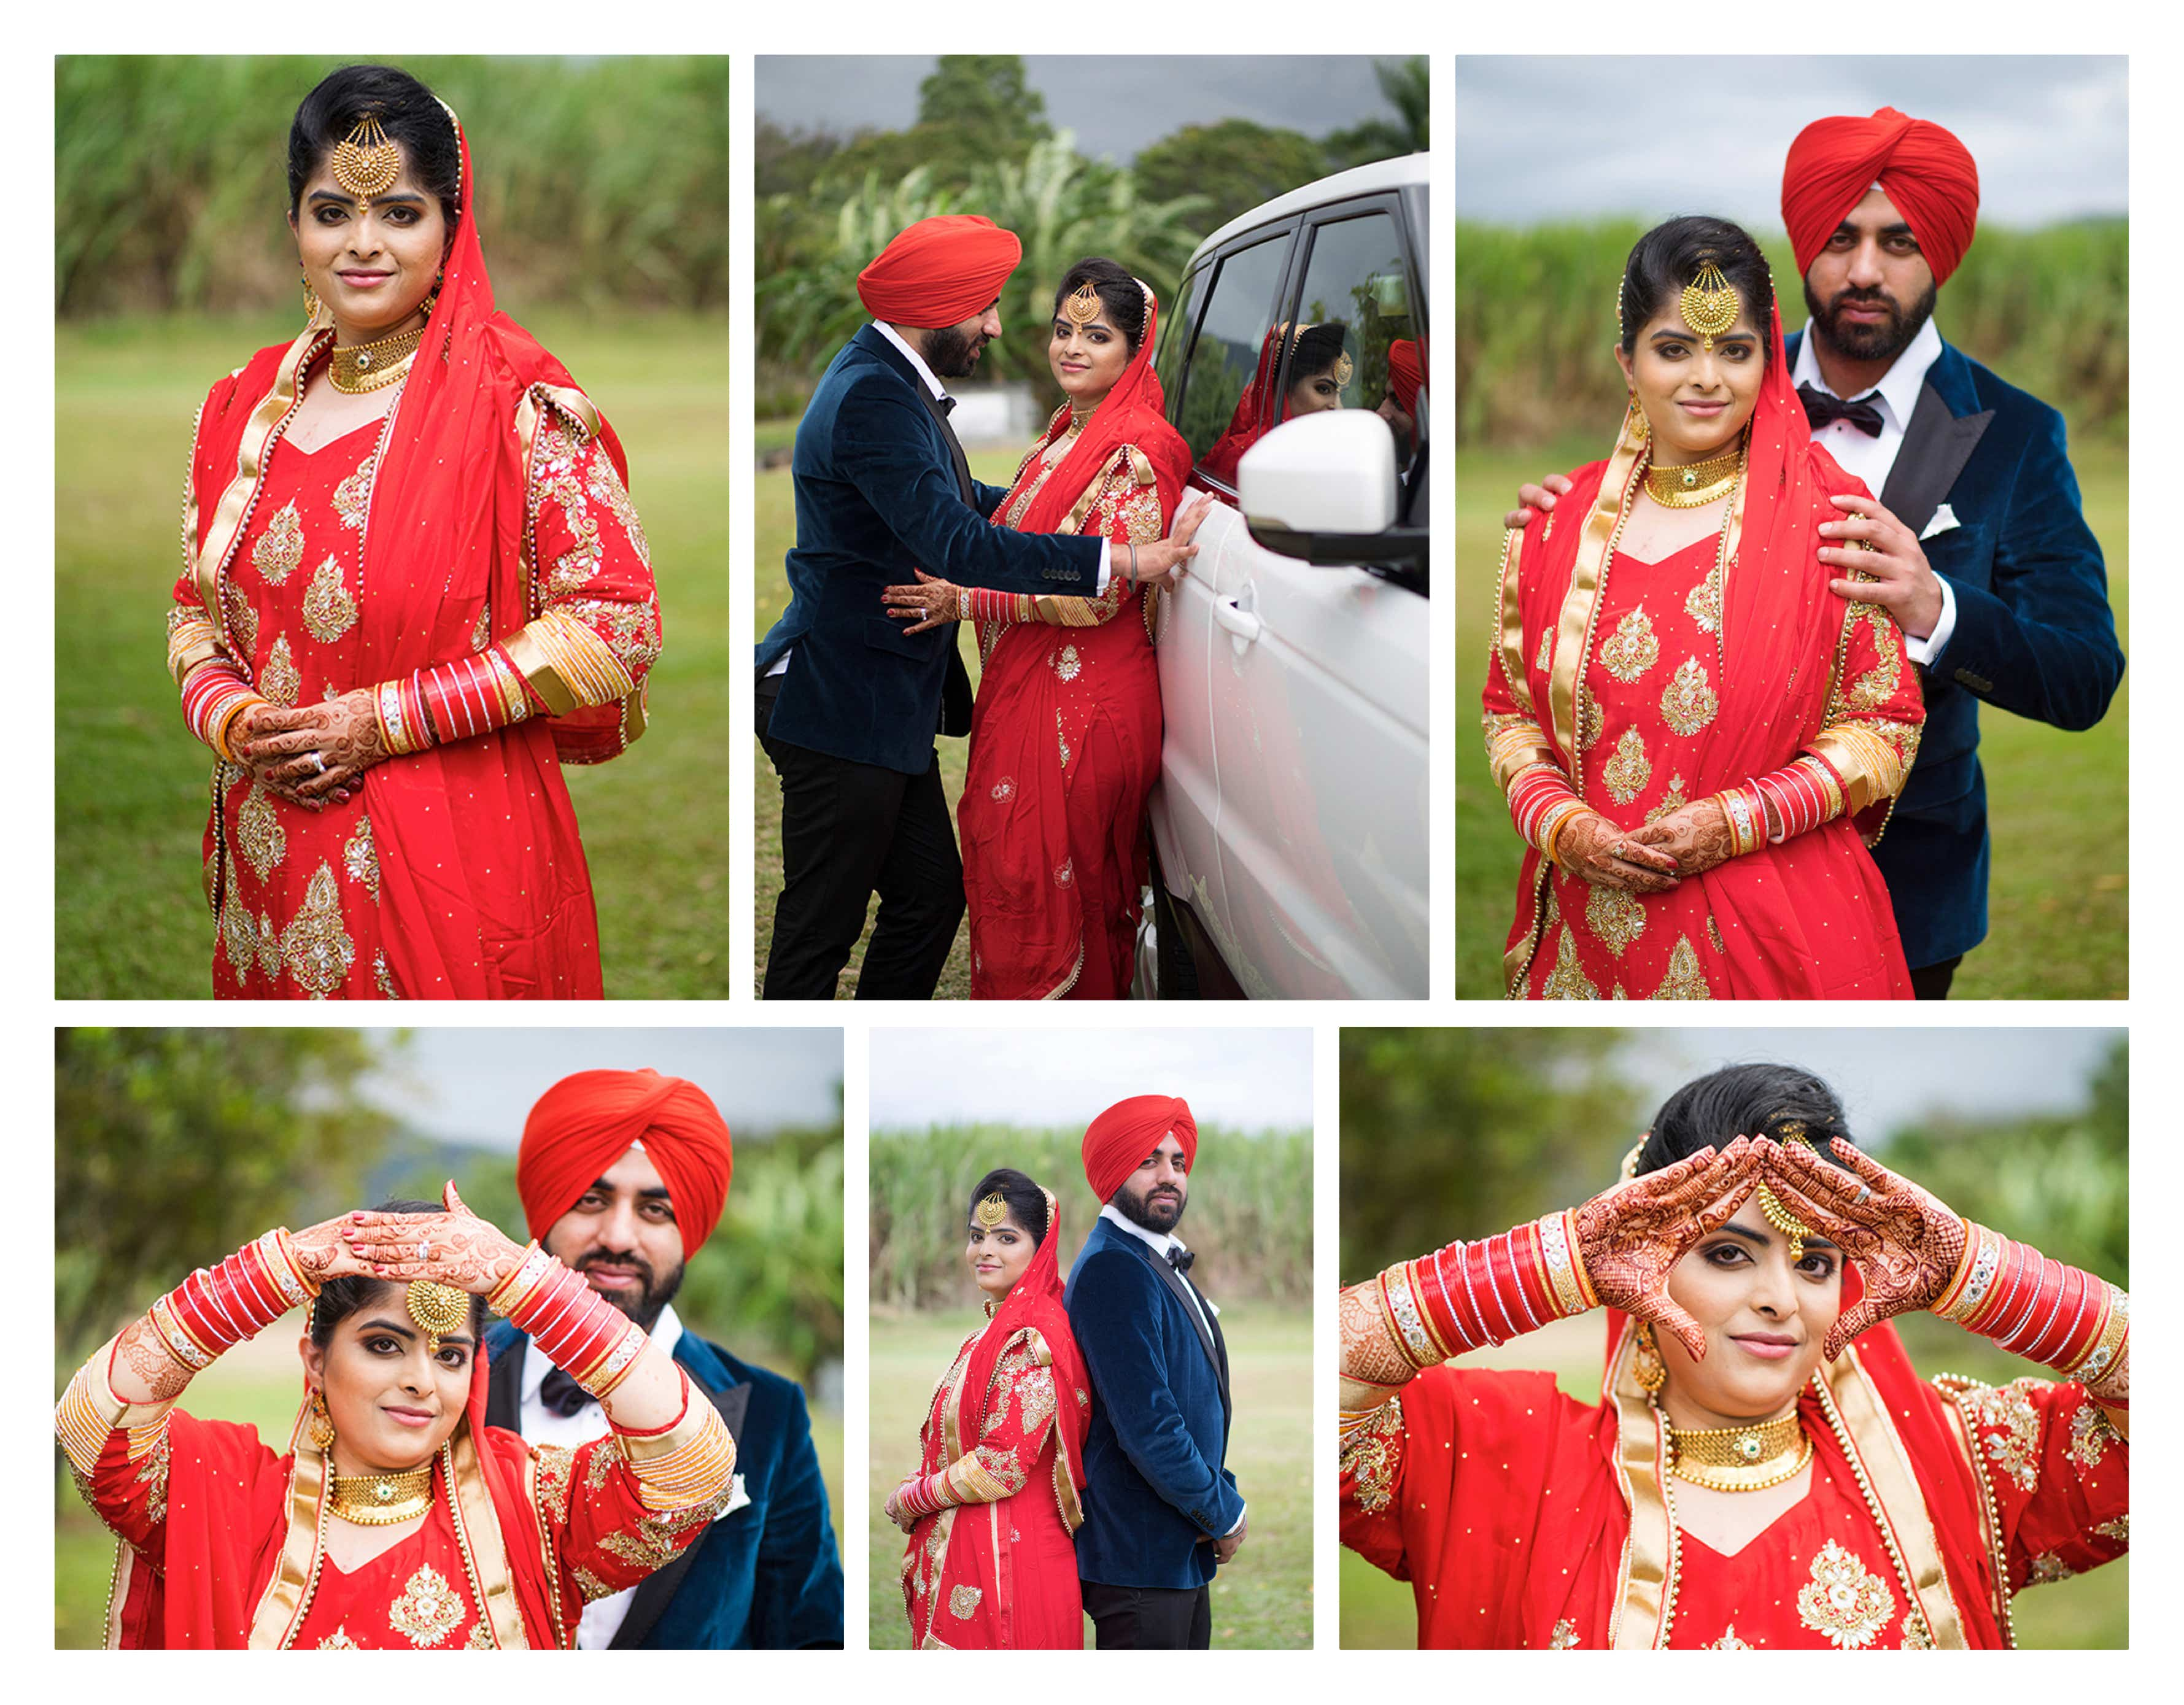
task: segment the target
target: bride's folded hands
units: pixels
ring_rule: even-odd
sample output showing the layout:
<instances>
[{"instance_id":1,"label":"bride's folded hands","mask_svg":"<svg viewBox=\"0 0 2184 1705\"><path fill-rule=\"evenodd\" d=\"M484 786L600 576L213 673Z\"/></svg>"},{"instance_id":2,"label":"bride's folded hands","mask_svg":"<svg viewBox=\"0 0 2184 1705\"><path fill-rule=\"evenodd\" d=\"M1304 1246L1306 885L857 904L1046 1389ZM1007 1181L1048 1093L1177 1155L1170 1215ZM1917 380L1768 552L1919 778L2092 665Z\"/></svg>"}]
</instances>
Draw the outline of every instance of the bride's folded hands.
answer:
<instances>
[{"instance_id":1,"label":"bride's folded hands","mask_svg":"<svg viewBox=\"0 0 2184 1705\"><path fill-rule=\"evenodd\" d=\"M1670 856L1680 875L1696 876L1719 866L1735 854L1733 831L1725 809L1711 798L1697 800L1629 832L1627 839L1634 847L1654 850Z\"/></svg>"},{"instance_id":2,"label":"bride's folded hands","mask_svg":"<svg viewBox=\"0 0 2184 1705\"><path fill-rule=\"evenodd\" d=\"M1639 832L1622 830L1601 813L1585 810L1570 817L1554 841L1554 861L1567 875L1586 883L1646 894L1674 889L1681 875L1687 873L1670 850L1643 841Z\"/></svg>"}]
</instances>

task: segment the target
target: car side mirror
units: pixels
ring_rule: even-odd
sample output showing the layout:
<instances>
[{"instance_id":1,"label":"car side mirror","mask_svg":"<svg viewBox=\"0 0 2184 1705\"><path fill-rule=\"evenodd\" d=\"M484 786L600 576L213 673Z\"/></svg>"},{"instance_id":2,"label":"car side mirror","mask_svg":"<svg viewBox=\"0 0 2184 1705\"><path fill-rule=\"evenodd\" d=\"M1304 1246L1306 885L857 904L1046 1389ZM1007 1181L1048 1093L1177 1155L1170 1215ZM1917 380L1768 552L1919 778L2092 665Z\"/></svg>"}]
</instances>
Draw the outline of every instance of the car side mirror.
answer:
<instances>
[{"instance_id":1,"label":"car side mirror","mask_svg":"<svg viewBox=\"0 0 2184 1705\"><path fill-rule=\"evenodd\" d=\"M1294 418L1267 433L1244 454L1238 467L1240 505L1252 539L1270 551L1319 566L1424 567L1428 534L1425 529L1398 527L1396 450L1393 431L1378 412L1361 409L1321 411Z\"/></svg>"}]
</instances>

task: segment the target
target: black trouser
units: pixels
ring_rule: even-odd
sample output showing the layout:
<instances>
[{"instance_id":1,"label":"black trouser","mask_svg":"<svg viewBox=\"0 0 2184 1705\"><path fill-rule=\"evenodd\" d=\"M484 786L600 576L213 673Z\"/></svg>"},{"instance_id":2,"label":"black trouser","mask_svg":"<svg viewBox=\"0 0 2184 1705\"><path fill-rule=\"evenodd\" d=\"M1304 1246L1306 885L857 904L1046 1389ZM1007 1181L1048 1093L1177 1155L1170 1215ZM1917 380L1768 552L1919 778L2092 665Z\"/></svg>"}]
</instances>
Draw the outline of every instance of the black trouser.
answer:
<instances>
[{"instance_id":1,"label":"black trouser","mask_svg":"<svg viewBox=\"0 0 2184 1705\"><path fill-rule=\"evenodd\" d=\"M1928 966L1911 968L1910 978L1915 998L1920 1000L1945 1000L1948 997L1954 974L1962 961L1963 956L1959 955Z\"/></svg>"},{"instance_id":2,"label":"black trouser","mask_svg":"<svg viewBox=\"0 0 2184 1705\"><path fill-rule=\"evenodd\" d=\"M780 780L784 884L777 903L761 998L832 1000L840 972L863 930L870 896L878 892L881 906L858 979L858 999L931 999L943 971L965 908L962 869L935 755L932 766L919 777L816 752L768 737L769 721L782 677L761 678L756 694L755 729Z\"/></svg>"},{"instance_id":3,"label":"black trouser","mask_svg":"<svg viewBox=\"0 0 2184 1705\"><path fill-rule=\"evenodd\" d=\"M1095 1649L1210 1649L1210 1585L1184 1589L1143 1588L1084 1581L1082 1585L1083 1606L1095 1624Z\"/></svg>"}]
</instances>

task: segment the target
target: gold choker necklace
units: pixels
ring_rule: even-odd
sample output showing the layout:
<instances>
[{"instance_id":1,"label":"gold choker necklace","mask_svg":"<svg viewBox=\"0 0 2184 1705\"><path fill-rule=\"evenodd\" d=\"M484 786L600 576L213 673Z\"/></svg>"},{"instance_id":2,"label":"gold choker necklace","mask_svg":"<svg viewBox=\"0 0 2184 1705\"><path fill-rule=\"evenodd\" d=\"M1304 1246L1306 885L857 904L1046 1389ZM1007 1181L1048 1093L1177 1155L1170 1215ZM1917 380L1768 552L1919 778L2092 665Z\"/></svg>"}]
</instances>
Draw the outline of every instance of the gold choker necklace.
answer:
<instances>
[{"instance_id":1,"label":"gold choker necklace","mask_svg":"<svg viewBox=\"0 0 2184 1705\"><path fill-rule=\"evenodd\" d=\"M1072 404L1071 407L1071 431L1080 431L1089 421L1096 410L1097 404L1080 409Z\"/></svg>"},{"instance_id":2,"label":"gold choker necklace","mask_svg":"<svg viewBox=\"0 0 2184 1705\"><path fill-rule=\"evenodd\" d=\"M362 394L384 387L404 376L424 334L424 326L359 345L334 347L328 376L335 389L346 394Z\"/></svg>"},{"instance_id":3,"label":"gold choker necklace","mask_svg":"<svg viewBox=\"0 0 2184 1705\"><path fill-rule=\"evenodd\" d=\"M1669 1427L1672 1472L1680 1479L1711 1490L1732 1492L1756 1490L1785 1483L1802 1470L1811 1456L1812 1446L1796 1407L1775 1419L1724 1429L1685 1429Z\"/></svg>"},{"instance_id":4,"label":"gold choker necklace","mask_svg":"<svg viewBox=\"0 0 2184 1705\"><path fill-rule=\"evenodd\" d=\"M432 1464L429 1461L424 1467L411 1471L360 1475L346 1475L328 1472L327 1507L332 1516L354 1524L372 1526L396 1524L426 1513L435 1500Z\"/></svg>"},{"instance_id":5,"label":"gold choker necklace","mask_svg":"<svg viewBox=\"0 0 2184 1705\"><path fill-rule=\"evenodd\" d=\"M1741 470L1742 460L1741 441L1727 451L1707 460L1680 466L1649 465L1645 476L1646 493L1661 506L1677 509L1702 507L1727 495Z\"/></svg>"}]
</instances>

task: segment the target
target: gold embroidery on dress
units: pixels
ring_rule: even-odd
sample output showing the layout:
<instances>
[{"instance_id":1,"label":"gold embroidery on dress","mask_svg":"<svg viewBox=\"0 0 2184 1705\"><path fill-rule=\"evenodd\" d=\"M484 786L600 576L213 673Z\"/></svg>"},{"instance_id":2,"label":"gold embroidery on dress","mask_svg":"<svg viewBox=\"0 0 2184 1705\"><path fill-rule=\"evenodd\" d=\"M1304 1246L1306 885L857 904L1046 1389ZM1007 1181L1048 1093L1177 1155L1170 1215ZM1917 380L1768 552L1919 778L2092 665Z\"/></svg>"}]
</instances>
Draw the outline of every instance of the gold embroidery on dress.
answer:
<instances>
[{"instance_id":1,"label":"gold embroidery on dress","mask_svg":"<svg viewBox=\"0 0 2184 1705\"><path fill-rule=\"evenodd\" d=\"M1709 940L1715 951L1725 955L1726 950L1715 918L1710 913L1706 919L1706 931Z\"/></svg>"},{"instance_id":2,"label":"gold embroidery on dress","mask_svg":"<svg viewBox=\"0 0 2184 1705\"><path fill-rule=\"evenodd\" d=\"M2081 1401L2071 1418L2070 1456L2088 1468L2099 1465L2109 1444L2121 1442L2120 1437L2104 1412L2090 1401Z\"/></svg>"},{"instance_id":3,"label":"gold embroidery on dress","mask_svg":"<svg viewBox=\"0 0 2184 1705\"><path fill-rule=\"evenodd\" d=\"M170 1456L170 1439L162 1419L158 1440L142 1460L135 1483L146 1490L145 1513L148 1520L155 1524L166 1519Z\"/></svg>"},{"instance_id":4,"label":"gold embroidery on dress","mask_svg":"<svg viewBox=\"0 0 2184 1705\"><path fill-rule=\"evenodd\" d=\"M1863 618L1871 628L1877 655L1876 664L1850 687L1845 697L1848 705L1864 710L1877 708L1894 696L1899 685L1903 654L1896 642L1896 629L1891 616L1877 605L1866 605Z\"/></svg>"},{"instance_id":5,"label":"gold embroidery on dress","mask_svg":"<svg viewBox=\"0 0 2184 1705\"><path fill-rule=\"evenodd\" d=\"M1683 808L1688 802L1683 792L1685 783L1680 772L1671 776L1667 789L1658 803L1646 814L1645 821L1649 823L1658 821Z\"/></svg>"},{"instance_id":6,"label":"gold embroidery on dress","mask_svg":"<svg viewBox=\"0 0 2184 1705\"><path fill-rule=\"evenodd\" d=\"M1598 655L1602 666L1615 678L1627 684L1637 681L1658 660L1659 645L1642 603L1621 617L1612 637L1600 645Z\"/></svg>"},{"instance_id":7,"label":"gold embroidery on dress","mask_svg":"<svg viewBox=\"0 0 2184 1705\"><path fill-rule=\"evenodd\" d=\"M588 489L591 496L601 503L621 525L638 561L649 569L651 566L649 543L636 510L610 456L595 447L590 460Z\"/></svg>"},{"instance_id":8,"label":"gold embroidery on dress","mask_svg":"<svg viewBox=\"0 0 2184 1705\"><path fill-rule=\"evenodd\" d=\"M2035 1490L2038 1482L2036 1459L2040 1426L2038 1412L2030 1400L2030 1392L2046 1389L2053 1383L2027 1376L2002 1387L1976 1386L1967 1390L1960 1401L1986 1433L1984 1443L1986 1454L2023 1491Z\"/></svg>"},{"instance_id":9,"label":"gold embroidery on dress","mask_svg":"<svg viewBox=\"0 0 2184 1705\"><path fill-rule=\"evenodd\" d=\"M1619 805L1630 805L1641 795L1651 777L1652 764L1645 751L1642 738L1635 726L1625 729L1617 744L1614 754L1604 765L1600 774L1613 800Z\"/></svg>"},{"instance_id":10,"label":"gold embroidery on dress","mask_svg":"<svg viewBox=\"0 0 2184 1705\"><path fill-rule=\"evenodd\" d=\"M400 998L393 981L389 967L383 950L376 949L373 965L375 984L380 997L393 1000Z\"/></svg>"},{"instance_id":11,"label":"gold embroidery on dress","mask_svg":"<svg viewBox=\"0 0 2184 1705\"><path fill-rule=\"evenodd\" d=\"M256 933L260 969L268 980L277 981L283 969L283 950L279 933L274 925L269 911L260 910L256 928Z\"/></svg>"},{"instance_id":12,"label":"gold embroidery on dress","mask_svg":"<svg viewBox=\"0 0 2184 1705\"><path fill-rule=\"evenodd\" d=\"M952 1589L950 1596L950 1610L958 1619L967 1619L974 1614L983 1598L983 1590L976 1586L960 1585Z\"/></svg>"},{"instance_id":13,"label":"gold embroidery on dress","mask_svg":"<svg viewBox=\"0 0 2184 1705\"><path fill-rule=\"evenodd\" d=\"M1726 1628L1719 1638L1705 1645L1702 1649L1718 1650L1753 1650L1755 1646L1737 1635L1732 1621Z\"/></svg>"},{"instance_id":14,"label":"gold embroidery on dress","mask_svg":"<svg viewBox=\"0 0 2184 1705\"><path fill-rule=\"evenodd\" d=\"M1575 736L1580 753L1588 750L1598 742L1604 730L1604 714L1596 698L1581 683L1578 693L1579 700Z\"/></svg>"},{"instance_id":15,"label":"gold embroidery on dress","mask_svg":"<svg viewBox=\"0 0 2184 1705\"><path fill-rule=\"evenodd\" d=\"M574 538L570 549L553 561L547 571L547 593L554 599L577 591L593 578L603 559L597 519L590 514L584 486L577 476L582 460L581 446L556 416L550 414L542 416L534 443L534 480L541 506L550 498L561 510L564 522ZM538 515L535 507L532 518L535 536Z\"/></svg>"},{"instance_id":16,"label":"gold embroidery on dress","mask_svg":"<svg viewBox=\"0 0 2184 1705\"><path fill-rule=\"evenodd\" d=\"M237 894L237 876L231 851L226 858L224 902L220 922L221 933L230 962L239 983L246 981L256 961L255 924L247 906L240 903Z\"/></svg>"},{"instance_id":17,"label":"gold embroidery on dress","mask_svg":"<svg viewBox=\"0 0 2184 1705\"><path fill-rule=\"evenodd\" d=\"M656 662L662 645L656 601L649 597L636 603L601 599L577 598L558 601L555 607L591 627L633 677ZM480 639L475 649L482 649L486 641Z\"/></svg>"},{"instance_id":18,"label":"gold embroidery on dress","mask_svg":"<svg viewBox=\"0 0 2184 1705\"><path fill-rule=\"evenodd\" d=\"M303 684L300 671L295 663L286 634L277 638L261 669L257 684L259 691L275 705L292 708L298 702Z\"/></svg>"},{"instance_id":19,"label":"gold embroidery on dress","mask_svg":"<svg viewBox=\"0 0 2184 1705\"><path fill-rule=\"evenodd\" d=\"M2128 1546L2129 1541L2129 1518L2127 1513L2121 1517L2096 1524L2089 1530L2095 1535L2112 1539Z\"/></svg>"},{"instance_id":20,"label":"gold embroidery on dress","mask_svg":"<svg viewBox=\"0 0 2184 1705\"><path fill-rule=\"evenodd\" d=\"M473 1624L462 1648L467 1650L493 1650L496 1648L486 1619L482 1615Z\"/></svg>"},{"instance_id":21,"label":"gold embroidery on dress","mask_svg":"<svg viewBox=\"0 0 2184 1705\"><path fill-rule=\"evenodd\" d=\"M343 525L350 529L361 529L365 523L376 465L376 452L367 455L354 472L338 484L332 494L331 501Z\"/></svg>"},{"instance_id":22,"label":"gold embroidery on dress","mask_svg":"<svg viewBox=\"0 0 2184 1705\"><path fill-rule=\"evenodd\" d=\"M376 902L380 896L380 868L369 815L360 815L352 838L344 844L344 866L349 877L365 886L372 900Z\"/></svg>"},{"instance_id":23,"label":"gold embroidery on dress","mask_svg":"<svg viewBox=\"0 0 2184 1705\"><path fill-rule=\"evenodd\" d=\"M554 1529L566 1527L568 1520L571 1481L573 1467L573 1452L565 1447L542 1444L532 1446L536 1467L535 1496L538 1507Z\"/></svg>"},{"instance_id":24,"label":"gold embroidery on dress","mask_svg":"<svg viewBox=\"0 0 2184 1705\"><path fill-rule=\"evenodd\" d=\"M1082 672L1083 664L1078 648L1072 644L1066 644L1056 653L1050 655L1056 676L1065 683L1072 682Z\"/></svg>"},{"instance_id":25,"label":"gold embroidery on dress","mask_svg":"<svg viewBox=\"0 0 2184 1705\"><path fill-rule=\"evenodd\" d=\"M1549 673L1555 635L1554 627L1549 627L1541 633L1535 660L1535 671L1543 675Z\"/></svg>"},{"instance_id":26,"label":"gold embroidery on dress","mask_svg":"<svg viewBox=\"0 0 2184 1705\"><path fill-rule=\"evenodd\" d=\"M1601 998L1597 989L1585 974L1570 930L1565 926L1558 934L1555 965L1541 990L1542 1000L1596 1000Z\"/></svg>"},{"instance_id":27,"label":"gold embroidery on dress","mask_svg":"<svg viewBox=\"0 0 2184 1705\"><path fill-rule=\"evenodd\" d=\"M490 607L488 604L482 604L470 638L469 647L472 652L483 650L490 641Z\"/></svg>"},{"instance_id":28,"label":"gold embroidery on dress","mask_svg":"<svg viewBox=\"0 0 2184 1705\"><path fill-rule=\"evenodd\" d=\"M1695 735L1714 719L1719 707L1718 698L1708 682L1705 669L1694 656L1680 665L1660 700L1663 716L1674 733L1687 738Z\"/></svg>"},{"instance_id":29,"label":"gold embroidery on dress","mask_svg":"<svg viewBox=\"0 0 2184 1705\"><path fill-rule=\"evenodd\" d=\"M346 1634L345 1627L338 1625L334 1632L320 1641L316 1648L321 1650L360 1650L356 1642Z\"/></svg>"},{"instance_id":30,"label":"gold embroidery on dress","mask_svg":"<svg viewBox=\"0 0 2184 1705\"><path fill-rule=\"evenodd\" d=\"M1062 722L1061 712L1057 707L1056 715L1057 744L1061 765L1066 768L1071 759L1072 754ZM1061 878L1057 874L1057 882L1061 881Z\"/></svg>"},{"instance_id":31,"label":"gold embroidery on dress","mask_svg":"<svg viewBox=\"0 0 2184 1705\"><path fill-rule=\"evenodd\" d=\"M389 1611L390 1625L418 1648L437 1646L461 1623L468 1607L458 1590L428 1563L414 1574Z\"/></svg>"},{"instance_id":32,"label":"gold embroidery on dress","mask_svg":"<svg viewBox=\"0 0 2184 1705\"><path fill-rule=\"evenodd\" d=\"M304 625L314 638L327 644L338 639L357 621L358 607L346 589L341 561L330 554L315 573L302 602Z\"/></svg>"},{"instance_id":33,"label":"gold embroidery on dress","mask_svg":"<svg viewBox=\"0 0 2184 1705\"><path fill-rule=\"evenodd\" d=\"M1934 1650L1930 1630L1923 1616L1915 1607L1906 1611L1902 1627L1900 1650Z\"/></svg>"},{"instance_id":34,"label":"gold embroidery on dress","mask_svg":"<svg viewBox=\"0 0 2184 1705\"><path fill-rule=\"evenodd\" d=\"M1023 1378L1017 1386L1018 1403L1023 1432L1028 1440L1039 1440L1053 1417L1056 1405L1056 1394L1050 1369L1037 1368Z\"/></svg>"},{"instance_id":35,"label":"gold embroidery on dress","mask_svg":"<svg viewBox=\"0 0 2184 1705\"><path fill-rule=\"evenodd\" d=\"M1589 888L1585 914L1586 928L1618 958L1642 934L1646 922L1643 905L1635 894L1600 883Z\"/></svg>"},{"instance_id":36,"label":"gold embroidery on dress","mask_svg":"<svg viewBox=\"0 0 2184 1705\"><path fill-rule=\"evenodd\" d=\"M1340 1450L1340 1471L1353 1477L1353 1501L1359 1510L1368 1514L1377 1514L1390 1507L1405 1437L1400 1398L1390 1398Z\"/></svg>"},{"instance_id":37,"label":"gold embroidery on dress","mask_svg":"<svg viewBox=\"0 0 2184 1705\"><path fill-rule=\"evenodd\" d=\"M981 1445L972 1454L980 1465L1004 1490L1004 1495L1011 1496L1022 1490L1028 1480L1028 1470L1013 1451L1003 1446Z\"/></svg>"},{"instance_id":38,"label":"gold embroidery on dress","mask_svg":"<svg viewBox=\"0 0 2184 1705\"><path fill-rule=\"evenodd\" d=\"M2074 1578L2076 1571L2065 1563L2057 1552L2048 1552L2036 1554L2031 1560L2026 1582L2027 1586L2053 1583Z\"/></svg>"},{"instance_id":39,"label":"gold embroidery on dress","mask_svg":"<svg viewBox=\"0 0 2184 1705\"><path fill-rule=\"evenodd\" d=\"M278 586L301 565L306 545L301 520L292 500L270 518L254 546L252 554L253 566L267 583Z\"/></svg>"},{"instance_id":40,"label":"gold embroidery on dress","mask_svg":"<svg viewBox=\"0 0 2184 1705\"><path fill-rule=\"evenodd\" d=\"M1870 1646L1893 1614L1893 1602L1886 1583L1836 1541L1830 1540L1812 1561L1809 1581L1798 1591L1799 1621L1841 1650L1861 1649Z\"/></svg>"},{"instance_id":41,"label":"gold embroidery on dress","mask_svg":"<svg viewBox=\"0 0 2184 1705\"><path fill-rule=\"evenodd\" d=\"M254 782L236 816L236 843L262 883L281 861L286 851L286 834L270 796L262 783Z\"/></svg>"},{"instance_id":42,"label":"gold embroidery on dress","mask_svg":"<svg viewBox=\"0 0 2184 1705\"><path fill-rule=\"evenodd\" d=\"M1688 936L1680 934L1671 952L1666 974L1651 998L1657 1000L1708 1000L1713 996Z\"/></svg>"},{"instance_id":43,"label":"gold embroidery on dress","mask_svg":"<svg viewBox=\"0 0 2184 1705\"><path fill-rule=\"evenodd\" d=\"M572 1572L582 1597L588 1603L611 1596L621 1590L601 1578L587 1567L578 1566Z\"/></svg>"},{"instance_id":44,"label":"gold embroidery on dress","mask_svg":"<svg viewBox=\"0 0 2184 1705\"><path fill-rule=\"evenodd\" d=\"M1702 632L1711 634L1718 631L1720 622L1720 571L1713 566L1687 596L1685 605L1685 613Z\"/></svg>"},{"instance_id":45,"label":"gold embroidery on dress","mask_svg":"<svg viewBox=\"0 0 2184 1705\"><path fill-rule=\"evenodd\" d=\"M1558 1619L1552 1630L1547 1650L1564 1650L1575 1648L1581 1643L1574 1620L1566 1617Z\"/></svg>"},{"instance_id":46,"label":"gold embroidery on dress","mask_svg":"<svg viewBox=\"0 0 2184 1705\"><path fill-rule=\"evenodd\" d=\"M309 879L304 905L281 936L281 953L288 972L315 998L322 999L339 989L355 958L355 945L343 927L337 883L330 863L322 861Z\"/></svg>"},{"instance_id":47,"label":"gold embroidery on dress","mask_svg":"<svg viewBox=\"0 0 2184 1705\"><path fill-rule=\"evenodd\" d=\"M235 649L244 657L254 656L259 629L259 612L246 591L237 582L231 579L223 581L221 597L227 620L229 632L235 642Z\"/></svg>"}]
</instances>

